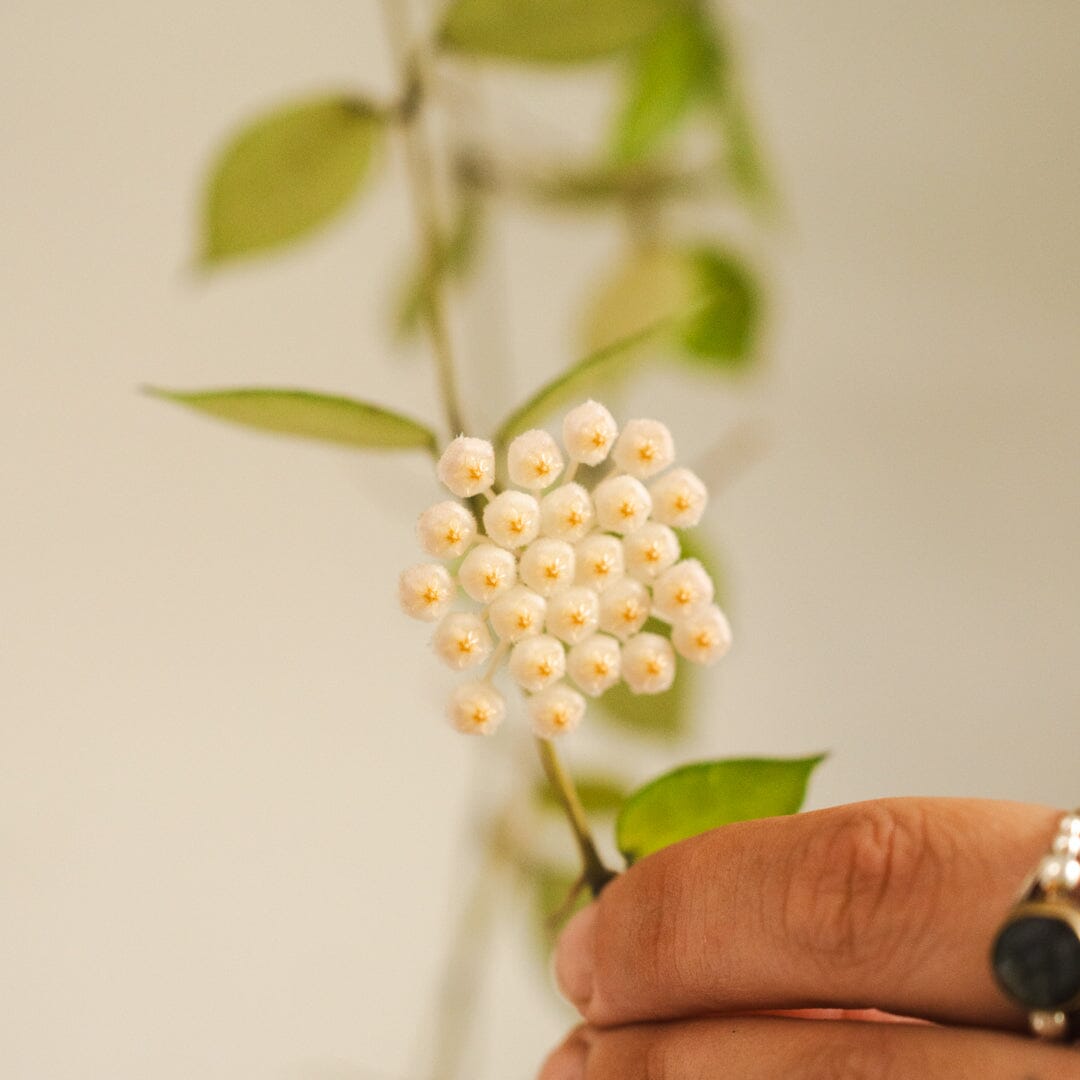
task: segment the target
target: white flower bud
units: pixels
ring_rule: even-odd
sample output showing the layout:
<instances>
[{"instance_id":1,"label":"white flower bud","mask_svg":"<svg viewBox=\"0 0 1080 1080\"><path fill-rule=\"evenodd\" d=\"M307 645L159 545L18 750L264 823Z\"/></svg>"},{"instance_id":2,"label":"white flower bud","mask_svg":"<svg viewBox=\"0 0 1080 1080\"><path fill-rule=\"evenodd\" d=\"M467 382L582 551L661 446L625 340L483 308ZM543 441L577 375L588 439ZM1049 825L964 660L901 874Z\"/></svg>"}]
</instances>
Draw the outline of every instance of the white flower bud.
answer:
<instances>
[{"instance_id":1,"label":"white flower bud","mask_svg":"<svg viewBox=\"0 0 1080 1080\"><path fill-rule=\"evenodd\" d=\"M476 536L476 522L470 511L457 502L448 500L436 504L422 513L417 524L417 533L421 546L426 553L438 558L455 558L463 554Z\"/></svg>"},{"instance_id":2,"label":"white flower bud","mask_svg":"<svg viewBox=\"0 0 1080 1080\"><path fill-rule=\"evenodd\" d=\"M604 634L595 634L571 647L567 657L567 671L576 684L587 694L595 697L602 694L619 680L621 671L621 653L618 641Z\"/></svg>"},{"instance_id":3,"label":"white flower bud","mask_svg":"<svg viewBox=\"0 0 1080 1080\"><path fill-rule=\"evenodd\" d=\"M530 698L528 702L528 711L533 731L537 735L543 738L550 738L565 734L576 728L585 716L586 703L582 695L565 684L561 683L550 687Z\"/></svg>"},{"instance_id":4,"label":"white flower bud","mask_svg":"<svg viewBox=\"0 0 1080 1080\"><path fill-rule=\"evenodd\" d=\"M484 662L492 651L493 643L487 627L479 617L473 614L460 612L447 615L437 627L432 642L437 655L449 666L457 671L476 666Z\"/></svg>"},{"instance_id":5,"label":"white flower bud","mask_svg":"<svg viewBox=\"0 0 1080 1080\"><path fill-rule=\"evenodd\" d=\"M623 541L626 569L629 574L643 581L650 582L676 562L680 554L680 546L678 538L672 529L656 522L648 522Z\"/></svg>"},{"instance_id":6,"label":"white flower bud","mask_svg":"<svg viewBox=\"0 0 1080 1080\"><path fill-rule=\"evenodd\" d=\"M595 590L582 586L575 586L557 593L548 603L546 626L549 632L568 644L572 645L591 635L599 625L599 599Z\"/></svg>"},{"instance_id":7,"label":"white flower bud","mask_svg":"<svg viewBox=\"0 0 1080 1080\"><path fill-rule=\"evenodd\" d=\"M538 535L540 524L540 507L534 496L518 491L506 490L487 503L483 511L484 528L489 538L505 548L517 548L529 543Z\"/></svg>"},{"instance_id":8,"label":"white flower bud","mask_svg":"<svg viewBox=\"0 0 1080 1080\"><path fill-rule=\"evenodd\" d=\"M647 589L640 581L627 577L617 582L600 595L600 625L603 630L625 640L637 633L648 619L650 612L650 597Z\"/></svg>"},{"instance_id":9,"label":"white flower bud","mask_svg":"<svg viewBox=\"0 0 1080 1080\"><path fill-rule=\"evenodd\" d=\"M680 467L672 470L652 483L649 489L653 504L653 517L657 521L676 528L689 528L698 524L704 512L707 501L707 488L698 476L689 469Z\"/></svg>"},{"instance_id":10,"label":"white flower bud","mask_svg":"<svg viewBox=\"0 0 1080 1080\"><path fill-rule=\"evenodd\" d=\"M598 465L606 459L618 434L617 425L611 413L600 403L590 400L572 409L565 417L563 423L563 441L569 456L574 461L591 466Z\"/></svg>"},{"instance_id":11,"label":"white flower bud","mask_svg":"<svg viewBox=\"0 0 1080 1080\"><path fill-rule=\"evenodd\" d=\"M455 588L452 578L444 566L436 564L420 564L409 568L402 572L399 578L399 599L402 610L411 617L426 621L435 621L444 615L454 600Z\"/></svg>"},{"instance_id":12,"label":"white flower bud","mask_svg":"<svg viewBox=\"0 0 1080 1080\"><path fill-rule=\"evenodd\" d=\"M565 541L548 538L542 538L535 541L525 549L520 558L520 574L523 581L542 596L548 597L573 583L575 570L575 550Z\"/></svg>"},{"instance_id":13,"label":"white flower bud","mask_svg":"<svg viewBox=\"0 0 1080 1080\"><path fill-rule=\"evenodd\" d=\"M458 578L465 592L473 599L482 603L489 603L516 583L517 566L514 554L490 543L481 543L472 548L462 562L458 572Z\"/></svg>"},{"instance_id":14,"label":"white flower bud","mask_svg":"<svg viewBox=\"0 0 1080 1080\"><path fill-rule=\"evenodd\" d=\"M679 654L696 663L710 665L716 662L728 652L732 642L732 634L729 622L718 606L710 605L694 612L673 627L672 642Z\"/></svg>"},{"instance_id":15,"label":"white flower bud","mask_svg":"<svg viewBox=\"0 0 1080 1080\"><path fill-rule=\"evenodd\" d=\"M542 532L546 536L575 543L587 535L591 528L595 516L592 501L586 489L578 483L568 483L555 489L543 497L540 503L541 525Z\"/></svg>"},{"instance_id":16,"label":"white flower bud","mask_svg":"<svg viewBox=\"0 0 1080 1080\"><path fill-rule=\"evenodd\" d=\"M623 577L625 566L622 542L616 537L598 533L586 537L575 549L577 562L577 583L601 592Z\"/></svg>"},{"instance_id":17,"label":"white flower bud","mask_svg":"<svg viewBox=\"0 0 1080 1080\"><path fill-rule=\"evenodd\" d=\"M493 627L501 639L514 643L526 637L537 635L541 632L545 618L547 604L543 597L529 589L519 585L502 594L491 604L488 614Z\"/></svg>"},{"instance_id":18,"label":"white flower bud","mask_svg":"<svg viewBox=\"0 0 1080 1080\"><path fill-rule=\"evenodd\" d=\"M622 676L633 693L640 694L659 694L669 689L673 683L676 669L675 654L671 644L664 636L651 633L641 633L627 641L622 648Z\"/></svg>"},{"instance_id":19,"label":"white flower bud","mask_svg":"<svg viewBox=\"0 0 1080 1080\"><path fill-rule=\"evenodd\" d=\"M451 724L456 730L464 734L491 735L497 729L505 716L506 704L502 695L489 684L475 681L460 685L452 692L448 705L447 714Z\"/></svg>"},{"instance_id":20,"label":"white flower bud","mask_svg":"<svg viewBox=\"0 0 1080 1080\"><path fill-rule=\"evenodd\" d=\"M621 474L603 479L592 493L598 522L601 529L627 534L642 526L649 517L652 507L651 499L648 491L640 481L632 476Z\"/></svg>"},{"instance_id":21,"label":"white flower bud","mask_svg":"<svg viewBox=\"0 0 1080 1080\"><path fill-rule=\"evenodd\" d=\"M523 639L515 645L510 653L509 668L512 678L524 690L535 693L562 678L565 673L565 651L563 645L555 638L548 635L542 635Z\"/></svg>"},{"instance_id":22,"label":"white flower bud","mask_svg":"<svg viewBox=\"0 0 1080 1080\"><path fill-rule=\"evenodd\" d=\"M636 477L645 478L652 476L671 465L675 457L674 442L669 428L659 421L648 419L636 419L628 422L619 437L613 452L613 458L620 469Z\"/></svg>"},{"instance_id":23,"label":"white flower bud","mask_svg":"<svg viewBox=\"0 0 1080 1080\"><path fill-rule=\"evenodd\" d=\"M655 613L673 623L680 621L699 609L710 604L714 597L714 584L701 563L695 559L686 559L663 572L656 581L653 588L653 605Z\"/></svg>"},{"instance_id":24,"label":"white flower bud","mask_svg":"<svg viewBox=\"0 0 1080 1080\"><path fill-rule=\"evenodd\" d=\"M437 474L440 481L455 495L466 498L488 490L494 482L495 474L494 448L487 440L460 435L447 446L438 463Z\"/></svg>"},{"instance_id":25,"label":"white flower bud","mask_svg":"<svg viewBox=\"0 0 1080 1080\"><path fill-rule=\"evenodd\" d=\"M563 470L564 465L561 453L555 440L548 432L538 429L525 432L514 439L508 449L508 468L511 481L518 486L533 490L541 490L548 487L556 481Z\"/></svg>"}]
</instances>

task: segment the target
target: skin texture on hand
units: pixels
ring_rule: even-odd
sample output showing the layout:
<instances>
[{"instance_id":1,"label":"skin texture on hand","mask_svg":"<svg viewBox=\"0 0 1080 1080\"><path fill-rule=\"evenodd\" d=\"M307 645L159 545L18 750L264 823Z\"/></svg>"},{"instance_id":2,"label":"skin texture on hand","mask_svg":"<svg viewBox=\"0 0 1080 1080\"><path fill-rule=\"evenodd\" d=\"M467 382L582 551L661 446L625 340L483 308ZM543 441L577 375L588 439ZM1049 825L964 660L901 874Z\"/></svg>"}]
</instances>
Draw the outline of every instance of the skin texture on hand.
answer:
<instances>
[{"instance_id":1,"label":"skin texture on hand","mask_svg":"<svg viewBox=\"0 0 1080 1080\"><path fill-rule=\"evenodd\" d=\"M1080 1048L1042 1045L1021 1034L1025 1015L1002 996L988 966L990 944L1024 879L1045 851L1061 812L1041 807L970 800L885 800L725 827L645 858L606 888L600 899L575 917L560 941L555 966L562 991L587 1021L546 1063L540 1080L703 1080L707 1077L887 1080L1080 1080ZM921 1024L872 1022L886 1018L867 1009L925 1021ZM794 1016L746 1015L784 1010L843 1010Z\"/></svg>"}]
</instances>

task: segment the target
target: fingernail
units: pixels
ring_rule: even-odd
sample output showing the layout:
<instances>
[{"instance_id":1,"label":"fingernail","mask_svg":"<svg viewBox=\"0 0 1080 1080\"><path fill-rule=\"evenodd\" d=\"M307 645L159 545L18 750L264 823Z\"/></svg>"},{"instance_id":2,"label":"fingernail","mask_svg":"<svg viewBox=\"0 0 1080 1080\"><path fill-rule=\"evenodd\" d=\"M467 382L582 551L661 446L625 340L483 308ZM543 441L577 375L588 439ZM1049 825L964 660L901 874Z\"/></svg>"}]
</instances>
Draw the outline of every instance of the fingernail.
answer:
<instances>
[{"instance_id":1,"label":"fingernail","mask_svg":"<svg viewBox=\"0 0 1080 1080\"><path fill-rule=\"evenodd\" d=\"M555 973L561 992L580 1012L592 998L596 923L597 913L595 904L591 904L572 918L560 937L555 957Z\"/></svg>"},{"instance_id":2,"label":"fingernail","mask_svg":"<svg viewBox=\"0 0 1080 1080\"><path fill-rule=\"evenodd\" d=\"M574 1036L547 1059L540 1074L539 1080L585 1080L588 1051L588 1042L579 1036Z\"/></svg>"}]
</instances>

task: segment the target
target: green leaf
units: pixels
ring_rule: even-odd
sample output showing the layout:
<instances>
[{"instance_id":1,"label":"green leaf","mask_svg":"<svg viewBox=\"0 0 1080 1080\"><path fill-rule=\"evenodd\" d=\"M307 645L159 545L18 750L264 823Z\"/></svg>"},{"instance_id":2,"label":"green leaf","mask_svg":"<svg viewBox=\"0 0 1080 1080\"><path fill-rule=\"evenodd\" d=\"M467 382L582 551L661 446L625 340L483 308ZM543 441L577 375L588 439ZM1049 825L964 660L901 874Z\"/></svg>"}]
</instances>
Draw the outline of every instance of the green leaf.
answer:
<instances>
[{"instance_id":1,"label":"green leaf","mask_svg":"<svg viewBox=\"0 0 1080 1080\"><path fill-rule=\"evenodd\" d=\"M657 149L687 118L694 108L708 98L720 81L721 58L708 21L700 9L679 7L671 12L654 33L647 38L629 59L627 74L627 99L618 117L613 142L613 157L617 162L626 163L641 160Z\"/></svg>"},{"instance_id":2,"label":"green leaf","mask_svg":"<svg viewBox=\"0 0 1080 1080\"><path fill-rule=\"evenodd\" d=\"M732 87L725 92L719 102L720 117L724 130L727 144L726 163L728 173L737 191L753 205L767 209L776 205L776 195L746 104L738 90Z\"/></svg>"},{"instance_id":3,"label":"green leaf","mask_svg":"<svg viewBox=\"0 0 1080 1080\"><path fill-rule=\"evenodd\" d=\"M580 774L575 777L575 786L584 810L589 814L612 814L617 812L625 801L628 793L626 785L620 778L599 774ZM562 812L562 805L546 781L540 780L533 791L536 804L546 810Z\"/></svg>"},{"instance_id":4,"label":"green leaf","mask_svg":"<svg viewBox=\"0 0 1080 1080\"><path fill-rule=\"evenodd\" d=\"M676 677L670 689L660 694L650 695L632 693L624 682L619 682L598 699L601 717L621 728L645 737L668 741L675 740L687 734L691 724L691 715L697 672L682 662ZM655 626L645 625L648 631L670 635L670 626L657 622Z\"/></svg>"},{"instance_id":5,"label":"green leaf","mask_svg":"<svg viewBox=\"0 0 1080 1080\"><path fill-rule=\"evenodd\" d=\"M439 38L443 47L476 56L531 63L566 63L586 61L612 54L633 45L652 33L665 15L680 0L454 0L448 8Z\"/></svg>"},{"instance_id":6,"label":"green leaf","mask_svg":"<svg viewBox=\"0 0 1080 1080\"><path fill-rule=\"evenodd\" d=\"M709 303L703 312L690 322L682 336L682 344L688 356L712 366L731 368L744 366L752 360L761 316L761 296L756 281L742 261L729 252L702 247L688 256L694 277L703 295L709 297Z\"/></svg>"},{"instance_id":7,"label":"green leaf","mask_svg":"<svg viewBox=\"0 0 1080 1080\"><path fill-rule=\"evenodd\" d=\"M582 888L573 896L577 881L572 873L553 866L541 864L525 867L526 879L531 889L533 916L537 940L542 952L546 955L554 945L557 936L570 917L589 902L590 894L588 888Z\"/></svg>"},{"instance_id":8,"label":"green leaf","mask_svg":"<svg viewBox=\"0 0 1080 1080\"><path fill-rule=\"evenodd\" d=\"M437 441L434 432L419 422L372 404L344 397L293 389L249 388L187 392L170 391L149 387L146 391L153 396L189 407L208 415L260 430L359 448L398 449L420 448L434 453Z\"/></svg>"},{"instance_id":9,"label":"green leaf","mask_svg":"<svg viewBox=\"0 0 1080 1080\"><path fill-rule=\"evenodd\" d=\"M623 807L616 824L617 845L630 863L677 842L733 822L795 813L802 806L810 774L824 758L824 754L801 759L747 759L712 761L685 766L658 778L633 794Z\"/></svg>"},{"instance_id":10,"label":"green leaf","mask_svg":"<svg viewBox=\"0 0 1080 1080\"><path fill-rule=\"evenodd\" d=\"M313 232L341 213L357 192L368 172L385 125L385 117L364 101L341 96L326 96L287 105L248 124L227 144L214 165L207 186L203 217L202 259L209 264L254 254L290 243Z\"/></svg>"}]
</instances>

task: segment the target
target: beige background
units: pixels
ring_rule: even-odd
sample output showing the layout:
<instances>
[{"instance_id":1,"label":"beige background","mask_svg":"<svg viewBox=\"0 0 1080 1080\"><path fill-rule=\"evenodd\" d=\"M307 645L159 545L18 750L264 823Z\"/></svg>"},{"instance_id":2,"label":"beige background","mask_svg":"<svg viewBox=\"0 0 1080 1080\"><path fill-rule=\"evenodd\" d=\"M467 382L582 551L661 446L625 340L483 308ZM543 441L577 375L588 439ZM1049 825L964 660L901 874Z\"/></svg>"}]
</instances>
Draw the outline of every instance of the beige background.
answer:
<instances>
[{"instance_id":1,"label":"beige background","mask_svg":"<svg viewBox=\"0 0 1080 1080\"><path fill-rule=\"evenodd\" d=\"M236 433L137 396L138 383L195 386L259 381L347 390L434 417L424 362L390 355L382 304L410 229L396 157L359 214L306 250L197 285L187 275L197 181L211 147L235 120L287 94L345 83L391 93L393 81L373 5L356 0L158 4L9 0L0 9L0 288L2 556L0 570L0 1071L12 1080L353 1080L414 1075L456 892L452 872L470 775L495 759L447 733L436 715L445 686L415 626L396 616L393 584L415 511L435 494L421 462L382 462ZM645 380L623 403L673 421L691 458L731 425L748 420L768 433L767 457L716 497L711 521L726 553L739 647L711 683L713 707L698 749L710 753L835 751L811 792L814 806L882 794L957 793L1076 803L1080 748L1078 406L1080 13L1073 2L738 4L743 61L787 204L787 223L758 245L776 275L767 370L734 390L684 377ZM461 328L476 343L510 333L484 422L574 355L570 323L580 291L617 257L621 240L615 220L509 214L498 233L505 299L470 308ZM483 999L483 1027L469 1074L477 1080L525 1080L568 1017L551 1000L509 913ZM587 147L607 100L602 76L491 82L495 125L526 145ZM632 766L644 775L661 764L638 753Z\"/></svg>"}]
</instances>

